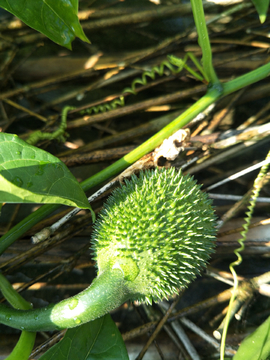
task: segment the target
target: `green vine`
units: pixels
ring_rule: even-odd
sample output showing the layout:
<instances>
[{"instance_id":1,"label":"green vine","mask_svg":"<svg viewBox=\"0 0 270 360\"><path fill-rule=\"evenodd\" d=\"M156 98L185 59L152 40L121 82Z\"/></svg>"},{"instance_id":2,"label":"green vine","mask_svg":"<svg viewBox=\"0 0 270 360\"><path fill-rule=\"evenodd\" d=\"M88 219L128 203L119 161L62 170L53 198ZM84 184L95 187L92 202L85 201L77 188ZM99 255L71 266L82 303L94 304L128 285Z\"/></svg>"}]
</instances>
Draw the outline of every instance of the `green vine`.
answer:
<instances>
[{"instance_id":1,"label":"green vine","mask_svg":"<svg viewBox=\"0 0 270 360\"><path fill-rule=\"evenodd\" d=\"M222 335L220 351L220 360L224 360L225 345L228 328L230 320L230 315L232 311L233 303L237 295L238 285L238 281L237 274L234 268L235 266L239 266L241 264L242 260L241 252L246 248L244 244L248 232L250 223L256 203L256 201L259 195L260 191L262 187L262 181L268 169L270 161L270 150L266 157L266 163L261 168L259 173L254 182L252 194L250 199L250 203L248 207L248 211L246 213L245 222L243 225L244 230L240 233L241 237L238 241L240 247L235 250L234 252L237 257L237 260L231 263L229 267L231 272L233 276L234 282L232 295L229 304L228 309L225 320L224 329Z\"/></svg>"}]
</instances>

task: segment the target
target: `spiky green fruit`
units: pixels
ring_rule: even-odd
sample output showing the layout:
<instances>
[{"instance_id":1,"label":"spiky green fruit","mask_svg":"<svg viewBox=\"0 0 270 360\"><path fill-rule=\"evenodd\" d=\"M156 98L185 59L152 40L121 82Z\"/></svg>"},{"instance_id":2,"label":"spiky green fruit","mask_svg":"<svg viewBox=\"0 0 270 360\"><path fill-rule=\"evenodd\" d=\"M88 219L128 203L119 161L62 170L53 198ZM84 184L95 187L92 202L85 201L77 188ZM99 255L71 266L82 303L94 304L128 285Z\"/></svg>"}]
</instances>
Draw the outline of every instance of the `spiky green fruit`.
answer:
<instances>
[{"instance_id":1,"label":"spiky green fruit","mask_svg":"<svg viewBox=\"0 0 270 360\"><path fill-rule=\"evenodd\" d=\"M215 230L215 215L210 201L207 196L190 176L186 176L172 168L141 172L138 177L133 175L130 181L126 180L124 185L114 191L105 204L95 224L92 239L92 248L95 253L99 274L117 269L121 270L124 274L126 290L132 300L144 301L150 303L171 296L192 281L199 273L201 268L206 266L207 261L214 248Z\"/></svg>"},{"instance_id":2,"label":"spiky green fruit","mask_svg":"<svg viewBox=\"0 0 270 360\"><path fill-rule=\"evenodd\" d=\"M0 304L0 322L12 327L29 331L42 331L75 327L100 317L119 306L128 299L144 301L150 303L154 300L159 300L177 293L179 288L185 287L199 272L205 265L214 247L215 227L215 216L209 200L205 194L191 177L183 175L173 169L167 170L159 170L142 172L139 177L133 176L125 185L114 191L113 195L109 198L96 223L92 241L93 250L95 251L98 268L98 276L89 287L73 297L69 298L45 308L24 311L11 308Z\"/></svg>"}]
</instances>

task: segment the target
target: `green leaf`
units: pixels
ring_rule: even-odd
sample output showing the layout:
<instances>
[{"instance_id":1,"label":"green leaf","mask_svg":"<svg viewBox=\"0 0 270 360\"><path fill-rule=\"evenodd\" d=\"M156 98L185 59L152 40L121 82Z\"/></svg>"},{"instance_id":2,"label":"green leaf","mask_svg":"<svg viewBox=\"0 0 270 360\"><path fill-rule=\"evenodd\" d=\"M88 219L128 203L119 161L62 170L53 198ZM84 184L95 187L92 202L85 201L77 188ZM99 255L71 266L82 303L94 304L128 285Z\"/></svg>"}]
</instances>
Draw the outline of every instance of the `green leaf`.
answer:
<instances>
[{"instance_id":1,"label":"green leaf","mask_svg":"<svg viewBox=\"0 0 270 360\"><path fill-rule=\"evenodd\" d=\"M268 9L270 0L252 0L253 3L258 13L260 20L261 23L264 23L266 19Z\"/></svg>"},{"instance_id":2,"label":"green leaf","mask_svg":"<svg viewBox=\"0 0 270 360\"><path fill-rule=\"evenodd\" d=\"M0 203L42 203L61 204L91 209L85 194L77 180L70 172L64 163L56 157L45 151L28 144L22 140L16 135L4 133L0 133Z\"/></svg>"},{"instance_id":3,"label":"green leaf","mask_svg":"<svg viewBox=\"0 0 270 360\"><path fill-rule=\"evenodd\" d=\"M80 25L77 14L78 14L78 0L4 0L0 0L0 6L19 18L29 26L44 34L53 41L60 45L64 46L71 49L71 42L77 37L84 41L89 42Z\"/></svg>"},{"instance_id":4,"label":"green leaf","mask_svg":"<svg viewBox=\"0 0 270 360\"><path fill-rule=\"evenodd\" d=\"M101 318L72 329L68 329L63 339L46 352L39 360L119 360L129 360L126 348L121 335L118 329L108 313Z\"/></svg>"},{"instance_id":5,"label":"green leaf","mask_svg":"<svg viewBox=\"0 0 270 360\"><path fill-rule=\"evenodd\" d=\"M244 339L239 348L236 354L233 358L233 360L269 360L270 356L270 317L250 335Z\"/></svg>"}]
</instances>

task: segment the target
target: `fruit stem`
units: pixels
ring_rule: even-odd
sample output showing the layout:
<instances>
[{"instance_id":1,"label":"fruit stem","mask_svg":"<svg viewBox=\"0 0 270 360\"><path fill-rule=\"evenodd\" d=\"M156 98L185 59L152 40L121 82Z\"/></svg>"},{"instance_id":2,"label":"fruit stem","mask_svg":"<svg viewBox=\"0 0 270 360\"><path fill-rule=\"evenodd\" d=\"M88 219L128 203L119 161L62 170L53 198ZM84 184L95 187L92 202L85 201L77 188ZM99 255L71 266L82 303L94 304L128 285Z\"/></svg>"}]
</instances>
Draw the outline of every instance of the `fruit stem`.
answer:
<instances>
[{"instance_id":1,"label":"fruit stem","mask_svg":"<svg viewBox=\"0 0 270 360\"><path fill-rule=\"evenodd\" d=\"M108 270L99 275L88 288L73 297L64 300L58 303L44 308L24 311L11 308L5 305L0 305L0 323L7 325L14 328L30 331L44 331L57 330L75 327L87 322L91 321L104 315L113 309L119 306L131 297L125 285L126 282L122 271L118 269Z\"/></svg>"}]
</instances>

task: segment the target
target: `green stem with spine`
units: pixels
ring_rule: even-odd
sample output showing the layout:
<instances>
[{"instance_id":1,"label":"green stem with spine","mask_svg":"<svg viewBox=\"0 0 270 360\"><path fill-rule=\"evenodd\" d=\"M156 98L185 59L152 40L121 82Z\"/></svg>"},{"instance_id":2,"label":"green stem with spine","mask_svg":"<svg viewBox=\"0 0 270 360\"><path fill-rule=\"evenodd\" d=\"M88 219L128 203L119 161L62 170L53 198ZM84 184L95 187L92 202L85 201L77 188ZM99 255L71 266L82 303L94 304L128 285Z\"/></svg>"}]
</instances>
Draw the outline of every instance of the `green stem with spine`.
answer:
<instances>
[{"instance_id":1,"label":"green stem with spine","mask_svg":"<svg viewBox=\"0 0 270 360\"><path fill-rule=\"evenodd\" d=\"M57 330L75 327L100 317L119 306L130 298L130 294L126 286L126 282L122 270L115 269L110 271L106 271L98 276L88 288L73 297L64 300L56 304L45 308L23 311L11 308L4 305L0 305L0 323L7 325L14 328L30 331L42 331Z\"/></svg>"}]
</instances>

